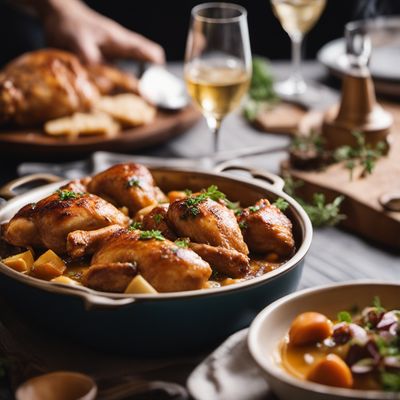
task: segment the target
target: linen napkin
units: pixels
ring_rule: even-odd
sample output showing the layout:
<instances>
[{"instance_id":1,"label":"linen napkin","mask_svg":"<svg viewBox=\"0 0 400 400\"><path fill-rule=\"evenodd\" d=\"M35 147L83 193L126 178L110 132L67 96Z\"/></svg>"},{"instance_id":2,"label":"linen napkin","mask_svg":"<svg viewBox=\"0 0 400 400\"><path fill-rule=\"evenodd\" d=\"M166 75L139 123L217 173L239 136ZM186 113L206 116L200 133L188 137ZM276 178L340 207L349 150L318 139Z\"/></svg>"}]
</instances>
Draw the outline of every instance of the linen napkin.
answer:
<instances>
[{"instance_id":1,"label":"linen napkin","mask_svg":"<svg viewBox=\"0 0 400 400\"><path fill-rule=\"evenodd\" d=\"M247 345L247 339L248 329L244 329L232 335L202 362L197 366L188 379L187 384L190 393L195 400L270 400L277 399L270 391L268 386L262 375L260 370L250 355Z\"/></svg>"}]
</instances>

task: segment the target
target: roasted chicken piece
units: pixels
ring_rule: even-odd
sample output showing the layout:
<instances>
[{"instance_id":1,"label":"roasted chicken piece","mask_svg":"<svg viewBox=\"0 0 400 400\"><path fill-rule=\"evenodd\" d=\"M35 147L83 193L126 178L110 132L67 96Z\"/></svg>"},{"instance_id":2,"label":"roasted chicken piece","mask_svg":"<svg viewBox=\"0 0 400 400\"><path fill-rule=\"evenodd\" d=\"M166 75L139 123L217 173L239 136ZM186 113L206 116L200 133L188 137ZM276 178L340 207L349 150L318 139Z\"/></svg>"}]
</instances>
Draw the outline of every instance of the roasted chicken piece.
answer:
<instances>
[{"instance_id":1,"label":"roasted chicken piece","mask_svg":"<svg viewBox=\"0 0 400 400\"><path fill-rule=\"evenodd\" d=\"M130 263L137 266L137 270L158 292L168 292L201 289L210 277L212 271L208 263L202 259L194 252L187 248L180 248L168 239L160 240L155 238L145 239L142 232L135 230L129 230L121 228L100 241L96 231L80 232L80 237L86 233L85 242L89 252L97 247L92 258L90 270L98 266L111 266L115 263ZM72 255L73 245L70 249ZM70 238L75 234L71 233Z\"/></svg>"},{"instance_id":2,"label":"roasted chicken piece","mask_svg":"<svg viewBox=\"0 0 400 400\"><path fill-rule=\"evenodd\" d=\"M83 275L82 283L86 286L96 290L108 292L124 292L126 288L137 273L137 268L135 264L129 263L125 263L115 262L117 263L99 264L95 265L89 268L87 272Z\"/></svg>"},{"instance_id":3,"label":"roasted chicken piece","mask_svg":"<svg viewBox=\"0 0 400 400\"><path fill-rule=\"evenodd\" d=\"M154 205L166 200L165 196L160 189L156 186L153 178L149 170L142 165L133 163L126 163L122 164L118 164L94 176L88 186L88 192L96 194L109 200L114 204L118 206L127 206L132 216L139 210L147 206Z\"/></svg>"},{"instance_id":4,"label":"roasted chicken piece","mask_svg":"<svg viewBox=\"0 0 400 400\"><path fill-rule=\"evenodd\" d=\"M249 259L246 255L235 250L211 246L206 244L190 243L189 247L200 256L203 260L207 261L214 270L233 278L242 278L248 273L250 268Z\"/></svg>"},{"instance_id":5,"label":"roasted chicken piece","mask_svg":"<svg viewBox=\"0 0 400 400\"><path fill-rule=\"evenodd\" d=\"M58 254L63 254L66 250L66 240L68 233L79 229L92 230L115 224L127 226L129 222L128 218L111 204L95 195L60 190L36 203L29 204L24 207L12 218L3 231L5 240L9 243L18 246L44 247L52 250Z\"/></svg>"},{"instance_id":6,"label":"roasted chicken piece","mask_svg":"<svg viewBox=\"0 0 400 400\"><path fill-rule=\"evenodd\" d=\"M138 79L133 75L110 65L98 64L85 66L90 78L102 95L107 95L125 93L138 93Z\"/></svg>"},{"instance_id":7,"label":"roasted chicken piece","mask_svg":"<svg viewBox=\"0 0 400 400\"><path fill-rule=\"evenodd\" d=\"M46 49L27 53L17 58L6 66L0 74L0 124L7 122L22 126L32 126L40 124L46 121L89 109L100 94L96 87L89 78L86 69L73 54L58 50Z\"/></svg>"},{"instance_id":8,"label":"roasted chicken piece","mask_svg":"<svg viewBox=\"0 0 400 400\"><path fill-rule=\"evenodd\" d=\"M239 223L241 224L244 238L251 251L258 253L263 253L274 252L283 257L289 256L293 253L295 246L292 230L292 222L278 208L273 205L266 199L261 199L254 206L244 209L238 218Z\"/></svg>"},{"instance_id":9,"label":"roasted chicken piece","mask_svg":"<svg viewBox=\"0 0 400 400\"><path fill-rule=\"evenodd\" d=\"M182 237L188 237L194 242L235 250L246 255L248 254L248 248L244 240L237 221L233 212L223 205L209 198L202 199L197 193L185 199L174 201L169 207L168 212L168 219L171 226L176 233Z\"/></svg>"},{"instance_id":10,"label":"roasted chicken piece","mask_svg":"<svg viewBox=\"0 0 400 400\"><path fill-rule=\"evenodd\" d=\"M176 240L177 236L170 227L168 221L168 210L169 204L163 204L153 208L150 212L145 215L142 220L142 230L156 230L160 231L163 236L168 239L172 241Z\"/></svg>"}]
</instances>

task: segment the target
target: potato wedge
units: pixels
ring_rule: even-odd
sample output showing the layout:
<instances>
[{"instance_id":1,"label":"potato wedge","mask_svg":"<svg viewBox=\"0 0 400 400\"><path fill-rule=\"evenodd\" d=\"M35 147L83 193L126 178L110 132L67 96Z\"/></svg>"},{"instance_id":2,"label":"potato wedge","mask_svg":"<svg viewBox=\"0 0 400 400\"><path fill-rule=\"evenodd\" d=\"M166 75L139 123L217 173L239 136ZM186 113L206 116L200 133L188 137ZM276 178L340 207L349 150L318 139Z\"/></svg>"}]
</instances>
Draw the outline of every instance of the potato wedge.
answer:
<instances>
[{"instance_id":1,"label":"potato wedge","mask_svg":"<svg viewBox=\"0 0 400 400\"><path fill-rule=\"evenodd\" d=\"M125 290L126 295L127 294L156 294L157 292L150 284L148 281L144 279L142 275L138 275L134 277Z\"/></svg>"},{"instance_id":2,"label":"potato wedge","mask_svg":"<svg viewBox=\"0 0 400 400\"><path fill-rule=\"evenodd\" d=\"M19 272L24 273L28 273L31 269L34 262L33 254L29 249L28 251L11 256L6 258L2 260L3 263L9 267Z\"/></svg>"},{"instance_id":3,"label":"potato wedge","mask_svg":"<svg viewBox=\"0 0 400 400\"><path fill-rule=\"evenodd\" d=\"M50 280L52 282L68 285L75 286L77 285L82 286L79 282L66 276L62 275L60 276L59 276Z\"/></svg>"},{"instance_id":4,"label":"potato wedge","mask_svg":"<svg viewBox=\"0 0 400 400\"><path fill-rule=\"evenodd\" d=\"M34 262L31 270L31 274L36 277L42 279L46 280L50 280L63 274L66 268L64 261L55 253L50 249L43 254Z\"/></svg>"}]
</instances>

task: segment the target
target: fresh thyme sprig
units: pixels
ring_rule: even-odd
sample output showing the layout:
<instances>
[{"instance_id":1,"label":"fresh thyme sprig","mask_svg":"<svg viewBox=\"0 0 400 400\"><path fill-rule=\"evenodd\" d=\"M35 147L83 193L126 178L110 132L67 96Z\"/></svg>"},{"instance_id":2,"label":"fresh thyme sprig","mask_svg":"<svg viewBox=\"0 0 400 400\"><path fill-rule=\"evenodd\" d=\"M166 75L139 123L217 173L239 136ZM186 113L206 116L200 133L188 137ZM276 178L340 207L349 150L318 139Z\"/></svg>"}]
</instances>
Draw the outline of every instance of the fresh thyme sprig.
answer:
<instances>
[{"instance_id":1,"label":"fresh thyme sprig","mask_svg":"<svg viewBox=\"0 0 400 400\"><path fill-rule=\"evenodd\" d=\"M344 162L344 166L349 170L351 180L353 179L354 169L358 166L362 167L360 177L364 177L372 173L376 165L376 161L383 156L386 149L386 144L383 142L378 142L374 148L366 142L365 135L361 132L354 132L352 133L356 140L356 146L343 146L338 148L334 153L334 159L339 162Z\"/></svg>"},{"instance_id":2,"label":"fresh thyme sprig","mask_svg":"<svg viewBox=\"0 0 400 400\"><path fill-rule=\"evenodd\" d=\"M325 195L321 193L315 193L312 202L306 202L296 194L296 189L302 186L303 182L294 179L290 176L285 176L285 185L284 189L286 193L293 197L304 209L308 215L314 227L334 226L347 217L345 215L340 213L340 206L344 199L343 195L336 197L331 203L327 203L326 200Z\"/></svg>"}]
</instances>

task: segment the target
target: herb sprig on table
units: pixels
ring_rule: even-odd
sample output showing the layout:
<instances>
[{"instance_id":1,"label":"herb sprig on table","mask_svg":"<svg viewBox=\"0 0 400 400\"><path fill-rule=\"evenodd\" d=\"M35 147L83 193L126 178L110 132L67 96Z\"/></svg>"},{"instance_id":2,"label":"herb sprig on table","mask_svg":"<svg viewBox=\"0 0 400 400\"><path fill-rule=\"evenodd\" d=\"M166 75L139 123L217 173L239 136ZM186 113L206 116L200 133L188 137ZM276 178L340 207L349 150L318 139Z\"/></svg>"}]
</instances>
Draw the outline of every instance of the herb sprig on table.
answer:
<instances>
[{"instance_id":1,"label":"herb sprig on table","mask_svg":"<svg viewBox=\"0 0 400 400\"><path fill-rule=\"evenodd\" d=\"M249 97L244 107L244 115L249 121L253 121L256 117L261 107L269 104L273 104L279 101L273 87L274 80L268 64L266 60L255 56L252 63L252 76L248 93Z\"/></svg>"},{"instance_id":2,"label":"herb sprig on table","mask_svg":"<svg viewBox=\"0 0 400 400\"><path fill-rule=\"evenodd\" d=\"M285 185L284 189L286 193L293 197L304 209L308 215L314 227L334 226L347 217L345 215L340 213L340 206L344 199L344 196L339 196L329 203L327 202L324 194L320 193L315 193L312 202L306 202L296 194L296 189L303 185L303 182L296 180L289 176L285 176Z\"/></svg>"},{"instance_id":3,"label":"herb sprig on table","mask_svg":"<svg viewBox=\"0 0 400 400\"><path fill-rule=\"evenodd\" d=\"M338 148L334 153L334 160L340 162L345 161L344 166L350 171L350 179L353 179L354 169L358 166L362 167L360 177L364 177L372 173L376 165L376 161L383 156L386 149L386 144L383 142L378 142L374 148L366 142L365 135L361 132L352 132L356 140L356 146L343 146Z\"/></svg>"}]
</instances>

